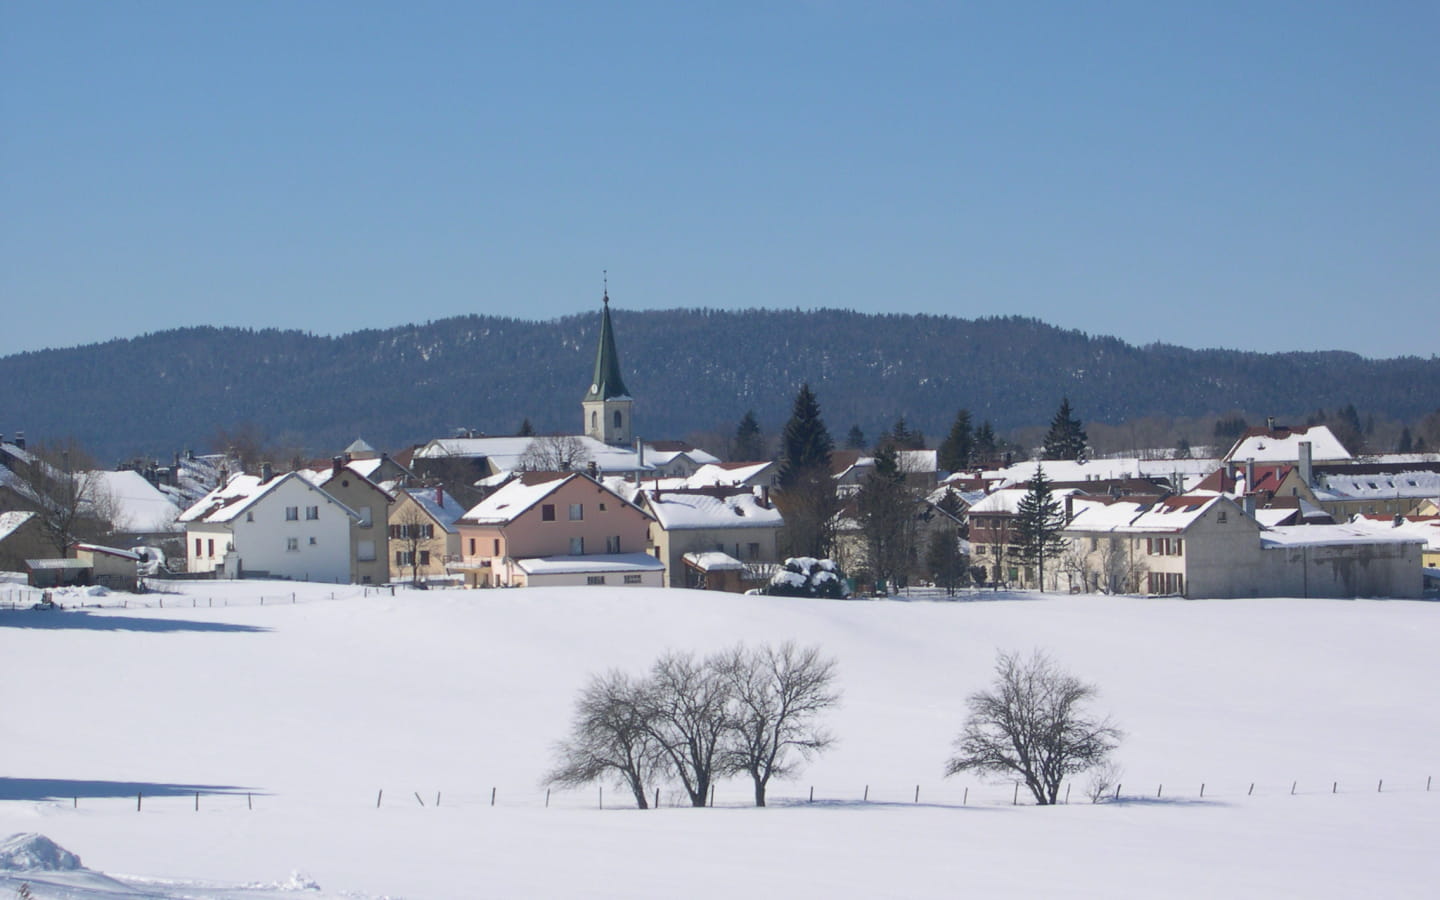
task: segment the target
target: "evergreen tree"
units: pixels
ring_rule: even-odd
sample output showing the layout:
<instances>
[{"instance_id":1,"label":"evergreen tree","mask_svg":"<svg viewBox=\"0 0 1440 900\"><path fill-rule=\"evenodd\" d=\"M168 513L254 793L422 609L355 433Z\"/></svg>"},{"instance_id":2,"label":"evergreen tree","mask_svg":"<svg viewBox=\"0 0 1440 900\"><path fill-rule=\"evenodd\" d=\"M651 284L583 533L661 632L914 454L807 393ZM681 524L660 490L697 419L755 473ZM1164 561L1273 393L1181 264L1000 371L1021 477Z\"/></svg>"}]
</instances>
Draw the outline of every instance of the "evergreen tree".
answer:
<instances>
[{"instance_id":1,"label":"evergreen tree","mask_svg":"<svg viewBox=\"0 0 1440 900\"><path fill-rule=\"evenodd\" d=\"M1409 453L1413 451L1414 443L1412 434L1409 427L1404 426L1397 447L1397 452L1402 453Z\"/></svg>"},{"instance_id":2,"label":"evergreen tree","mask_svg":"<svg viewBox=\"0 0 1440 900\"><path fill-rule=\"evenodd\" d=\"M847 435L845 446L847 450L864 450L867 446L866 438L862 429L857 424L852 425Z\"/></svg>"},{"instance_id":3,"label":"evergreen tree","mask_svg":"<svg viewBox=\"0 0 1440 900\"><path fill-rule=\"evenodd\" d=\"M964 505L958 494L951 487L947 486L944 493L936 505L941 510L951 516L959 519L964 512Z\"/></svg>"},{"instance_id":4,"label":"evergreen tree","mask_svg":"<svg viewBox=\"0 0 1440 900\"><path fill-rule=\"evenodd\" d=\"M1065 544L1060 534L1066 524L1060 501L1053 496L1050 481L1045 477L1042 466L1038 465L1024 497L1018 502L1014 522L1013 543L1017 557L1024 562L1037 565L1039 589L1044 590L1045 562L1063 552Z\"/></svg>"},{"instance_id":5,"label":"evergreen tree","mask_svg":"<svg viewBox=\"0 0 1440 900\"><path fill-rule=\"evenodd\" d=\"M1045 460L1077 460L1084 454L1087 436L1079 419L1073 416L1068 398L1063 398L1062 403L1051 423L1050 429L1044 440L1042 455Z\"/></svg>"},{"instance_id":6,"label":"evergreen tree","mask_svg":"<svg viewBox=\"0 0 1440 900\"><path fill-rule=\"evenodd\" d=\"M765 458L763 435L753 410L748 410L738 424L732 445L731 458L738 461L757 461Z\"/></svg>"},{"instance_id":7,"label":"evergreen tree","mask_svg":"<svg viewBox=\"0 0 1440 900\"><path fill-rule=\"evenodd\" d=\"M535 435L535 431L530 420L526 417L522 422L518 432L517 431L518 436L522 436L527 437Z\"/></svg>"},{"instance_id":8,"label":"evergreen tree","mask_svg":"<svg viewBox=\"0 0 1440 900\"><path fill-rule=\"evenodd\" d=\"M975 434L972 463L984 466L993 464L998 452L998 442L991 423L986 419Z\"/></svg>"},{"instance_id":9,"label":"evergreen tree","mask_svg":"<svg viewBox=\"0 0 1440 900\"><path fill-rule=\"evenodd\" d=\"M833 446L833 441L820 415L818 400L806 382L801 387L794 402L791 417L784 428L781 464L778 478L781 489L791 486L807 471L822 467L828 474Z\"/></svg>"},{"instance_id":10,"label":"evergreen tree","mask_svg":"<svg viewBox=\"0 0 1440 900\"><path fill-rule=\"evenodd\" d=\"M948 435L938 448L938 464L941 470L951 472L962 471L970 467L975 443L970 414L967 409L961 409L957 414Z\"/></svg>"},{"instance_id":11,"label":"evergreen tree","mask_svg":"<svg viewBox=\"0 0 1440 900\"><path fill-rule=\"evenodd\" d=\"M1192 448L1188 438L1182 436L1177 442L1175 450L1175 459L1190 459L1192 456Z\"/></svg>"},{"instance_id":12,"label":"evergreen tree","mask_svg":"<svg viewBox=\"0 0 1440 900\"><path fill-rule=\"evenodd\" d=\"M954 596L956 589L967 582L969 574L969 560L960 550L956 534L952 528L945 528L933 534L926 552L926 567L935 585L945 588L948 596Z\"/></svg>"},{"instance_id":13,"label":"evergreen tree","mask_svg":"<svg viewBox=\"0 0 1440 900\"><path fill-rule=\"evenodd\" d=\"M877 583L883 581L892 587L903 581L913 540L914 526L913 506L915 499L907 487L894 444L887 443L877 451L873 471L866 477L857 498L861 527L870 573Z\"/></svg>"},{"instance_id":14,"label":"evergreen tree","mask_svg":"<svg viewBox=\"0 0 1440 900\"><path fill-rule=\"evenodd\" d=\"M802 386L795 399L791 417L784 429L776 501L785 520L783 538L790 556L827 558L833 543L833 518L838 510L835 482L830 470L833 442L820 414L818 401L807 383Z\"/></svg>"}]
</instances>

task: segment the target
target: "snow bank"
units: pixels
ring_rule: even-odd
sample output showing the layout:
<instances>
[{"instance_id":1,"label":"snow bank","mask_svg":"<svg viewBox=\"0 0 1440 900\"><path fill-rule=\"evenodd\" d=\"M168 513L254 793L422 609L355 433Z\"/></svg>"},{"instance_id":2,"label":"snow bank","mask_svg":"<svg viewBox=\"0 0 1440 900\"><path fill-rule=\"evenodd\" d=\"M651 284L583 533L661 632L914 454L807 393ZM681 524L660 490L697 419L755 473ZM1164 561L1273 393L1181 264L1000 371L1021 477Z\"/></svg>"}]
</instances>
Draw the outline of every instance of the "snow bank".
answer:
<instances>
[{"instance_id":1,"label":"snow bank","mask_svg":"<svg viewBox=\"0 0 1440 900\"><path fill-rule=\"evenodd\" d=\"M59 846L44 835L36 833L15 833L0 843L0 871L70 871L82 868L80 858L75 854Z\"/></svg>"}]
</instances>

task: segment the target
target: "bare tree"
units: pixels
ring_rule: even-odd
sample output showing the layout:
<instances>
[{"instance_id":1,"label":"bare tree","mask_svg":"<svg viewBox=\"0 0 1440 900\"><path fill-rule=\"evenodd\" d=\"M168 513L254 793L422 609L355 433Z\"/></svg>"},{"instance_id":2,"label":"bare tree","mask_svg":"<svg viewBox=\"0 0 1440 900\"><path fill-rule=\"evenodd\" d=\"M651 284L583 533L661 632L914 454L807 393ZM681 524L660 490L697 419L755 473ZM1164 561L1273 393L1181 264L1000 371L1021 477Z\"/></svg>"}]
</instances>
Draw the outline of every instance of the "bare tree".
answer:
<instances>
[{"instance_id":1,"label":"bare tree","mask_svg":"<svg viewBox=\"0 0 1440 900\"><path fill-rule=\"evenodd\" d=\"M819 715L839 702L840 694L833 687L835 661L822 657L818 647L800 648L788 641L778 647L767 645L752 649L740 645L722 656L718 663L732 699L731 727L732 739L725 762L727 771L747 773L753 780L756 807L765 807L767 785L774 776L783 778L798 772L801 761L810 759L833 744L834 738L815 722Z\"/></svg>"},{"instance_id":2,"label":"bare tree","mask_svg":"<svg viewBox=\"0 0 1440 900\"><path fill-rule=\"evenodd\" d=\"M101 473L96 470L95 463L72 441L41 445L35 452L24 474L45 539L58 555L64 556L68 548L77 541L102 540L115 531L116 505Z\"/></svg>"},{"instance_id":3,"label":"bare tree","mask_svg":"<svg viewBox=\"0 0 1440 900\"><path fill-rule=\"evenodd\" d=\"M1037 651L1026 660L1013 653L1000 653L997 658L995 682L990 689L973 693L966 702L971 713L955 743L957 754L947 762L946 776L968 771L1022 779L1040 806L1054 804L1065 777L1104 765L1123 735L1108 719L1098 720L1088 715L1083 708L1098 690L1066 673L1044 654Z\"/></svg>"},{"instance_id":4,"label":"bare tree","mask_svg":"<svg viewBox=\"0 0 1440 900\"><path fill-rule=\"evenodd\" d=\"M727 758L726 742L731 730L729 685L714 660L697 661L693 655L671 652L658 659L652 667L648 692L647 728L659 747L671 772L682 784L694 807L705 807L711 785Z\"/></svg>"},{"instance_id":5,"label":"bare tree","mask_svg":"<svg viewBox=\"0 0 1440 900\"><path fill-rule=\"evenodd\" d=\"M649 725L648 688L622 672L613 670L603 675L594 677L582 691L577 701L570 737L556 745L557 764L544 778L544 783L562 787L578 787L612 776L630 789L639 808L648 809L647 787L661 760L659 746Z\"/></svg>"},{"instance_id":6,"label":"bare tree","mask_svg":"<svg viewBox=\"0 0 1440 900\"><path fill-rule=\"evenodd\" d=\"M547 435L532 439L519 459L520 468L527 471L558 472L578 470L591 460L591 455L586 443L576 435Z\"/></svg>"},{"instance_id":7,"label":"bare tree","mask_svg":"<svg viewBox=\"0 0 1440 900\"><path fill-rule=\"evenodd\" d=\"M435 536L435 523L419 506L412 496L410 503L391 517L389 529L391 545L397 547L397 567L409 566L412 584L418 584L420 567L429 565L430 546Z\"/></svg>"},{"instance_id":8,"label":"bare tree","mask_svg":"<svg viewBox=\"0 0 1440 900\"><path fill-rule=\"evenodd\" d=\"M1105 591L1112 594L1133 593L1139 590L1140 577L1148 570L1144 559L1133 554L1128 546L1128 542L1117 537L1110 537L1100 551L1100 582Z\"/></svg>"}]
</instances>

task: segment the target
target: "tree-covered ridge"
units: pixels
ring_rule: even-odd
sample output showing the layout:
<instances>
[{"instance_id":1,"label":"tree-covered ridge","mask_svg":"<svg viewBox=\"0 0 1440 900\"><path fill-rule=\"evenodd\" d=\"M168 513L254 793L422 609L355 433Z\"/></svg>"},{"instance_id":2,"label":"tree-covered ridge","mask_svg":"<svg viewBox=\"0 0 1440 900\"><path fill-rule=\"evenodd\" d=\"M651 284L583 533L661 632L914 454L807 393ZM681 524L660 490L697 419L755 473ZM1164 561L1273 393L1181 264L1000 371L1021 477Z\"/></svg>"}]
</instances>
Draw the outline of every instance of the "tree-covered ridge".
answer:
<instances>
[{"instance_id":1,"label":"tree-covered ridge","mask_svg":"<svg viewBox=\"0 0 1440 900\"><path fill-rule=\"evenodd\" d=\"M1158 345L1140 347L1019 317L958 318L923 315L873 315L837 310L627 310L611 309L625 381L636 398L637 434L659 439L717 427L729 434L748 409L771 434L786 420L798 385L808 381L824 402L826 419L843 434L854 424L877 435L902 415L913 429L936 437L947 434L959 407L1000 430L1048 422L1063 395L1088 423L1116 423L1146 416L1216 415L1235 408L1285 414L1354 403L1371 412L1412 420L1440 406L1440 359L1371 360L1345 352L1264 354ZM502 435L528 416L538 432L579 429L579 401L589 384L600 318L598 311L544 322L476 315L329 337L291 331L204 327L184 328L77 348L29 352L0 359L0 431L73 437L106 459L200 445L219 427L253 421L275 440L325 455L361 435L378 447L397 448L463 427Z\"/></svg>"}]
</instances>

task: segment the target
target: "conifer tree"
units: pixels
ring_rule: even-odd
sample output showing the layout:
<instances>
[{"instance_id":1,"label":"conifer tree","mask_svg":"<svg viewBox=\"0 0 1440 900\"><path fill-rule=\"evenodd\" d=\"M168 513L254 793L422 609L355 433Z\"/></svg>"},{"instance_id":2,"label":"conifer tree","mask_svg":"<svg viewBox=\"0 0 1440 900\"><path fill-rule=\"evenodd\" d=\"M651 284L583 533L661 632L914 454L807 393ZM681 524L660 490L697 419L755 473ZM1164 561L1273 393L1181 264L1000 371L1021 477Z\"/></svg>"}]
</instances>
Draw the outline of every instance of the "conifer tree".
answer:
<instances>
[{"instance_id":1,"label":"conifer tree","mask_svg":"<svg viewBox=\"0 0 1440 900\"><path fill-rule=\"evenodd\" d=\"M975 434L972 462L978 465L989 465L993 463L998 452L998 442L991 423L986 419Z\"/></svg>"},{"instance_id":2,"label":"conifer tree","mask_svg":"<svg viewBox=\"0 0 1440 900\"><path fill-rule=\"evenodd\" d=\"M1049 479L1044 475L1043 468L1038 465L1024 497L1018 502L1014 521L1013 544L1017 558L1025 562L1037 565L1039 589L1044 590L1045 561L1061 555L1065 546L1061 533L1066 524L1060 501L1054 497Z\"/></svg>"},{"instance_id":3,"label":"conifer tree","mask_svg":"<svg viewBox=\"0 0 1440 900\"><path fill-rule=\"evenodd\" d=\"M895 446L887 443L876 452L874 469L866 478L859 493L857 500L868 565L873 579L893 586L903 581L914 534L913 497L907 486Z\"/></svg>"},{"instance_id":4,"label":"conifer tree","mask_svg":"<svg viewBox=\"0 0 1440 900\"><path fill-rule=\"evenodd\" d=\"M938 462L940 469L950 472L962 471L970 467L975 441L968 409L960 409L947 436L938 449Z\"/></svg>"},{"instance_id":5,"label":"conifer tree","mask_svg":"<svg viewBox=\"0 0 1440 900\"><path fill-rule=\"evenodd\" d=\"M535 435L535 431L530 420L526 416L523 420L517 434L519 436L523 436L527 437Z\"/></svg>"},{"instance_id":6,"label":"conifer tree","mask_svg":"<svg viewBox=\"0 0 1440 900\"><path fill-rule=\"evenodd\" d=\"M1073 416L1068 398L1064 398L1052 422L1043 444L1043 458L1049 460L1077 460L1084 454L1087 436L1079 419Z\"/></svg>"},{"instance_id":7,"label":"conifer tree","mask_svg":"<svg viewBox=\"0 0 1440 900\"><path fill-rule=\"evenodd\" d=\"M830 471L833 442L820 414L819 402L807 383L802 386L795 400L791 417L784 429L776 501L785 520L783 540L789 555L821 558L828 557L833 541L833 518L838 509L835 481Z\"/></svg>"},{"instance_id":8,"label":"conifer tree","mask_svg":"<svg viewBox=\"0 0 1440 900\"><path fill-rule=\"evenodd\" d=\"M753 410L748 410L738 424L732 446L731 459L741 461L757 461L765 458L763 435Z\"/></svg>"},{"instance_id":9,"label":"conifer tree","mask_svg":"<svg viewBox=\"0 0 1440 900\"><path fill-rule=\"evenodd\" d=\"M851 426L846 439L845 448L851 450L864 450L867 446L866 438L862 429L857 424Z\"/></svg>"}]
</instances>

